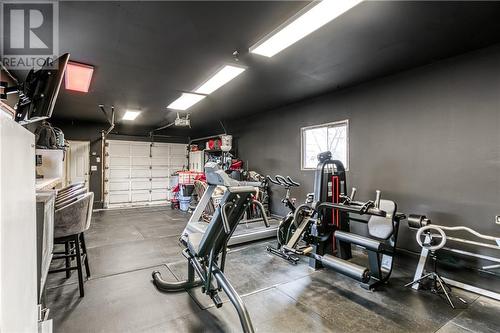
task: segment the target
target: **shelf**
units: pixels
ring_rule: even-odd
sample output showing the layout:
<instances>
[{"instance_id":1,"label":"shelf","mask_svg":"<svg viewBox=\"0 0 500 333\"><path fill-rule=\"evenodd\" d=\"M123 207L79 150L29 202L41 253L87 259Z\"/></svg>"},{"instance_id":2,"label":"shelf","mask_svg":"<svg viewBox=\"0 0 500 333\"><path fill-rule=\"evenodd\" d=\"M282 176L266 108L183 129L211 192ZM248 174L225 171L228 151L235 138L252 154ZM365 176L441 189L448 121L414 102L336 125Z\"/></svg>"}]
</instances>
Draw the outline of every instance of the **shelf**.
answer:
<instances>
[{"instance_id":1,"label":"shelf","mask_svg":"<svg viewBox=\"0 0 500 333\"><path fill-rule=\"evenodd\" d=\"M220 150L202 150L206 153L223 153L223 151L219 149ZM228 151L231 152L232 152L232 150Z\"/></svg>"}]
</instances>

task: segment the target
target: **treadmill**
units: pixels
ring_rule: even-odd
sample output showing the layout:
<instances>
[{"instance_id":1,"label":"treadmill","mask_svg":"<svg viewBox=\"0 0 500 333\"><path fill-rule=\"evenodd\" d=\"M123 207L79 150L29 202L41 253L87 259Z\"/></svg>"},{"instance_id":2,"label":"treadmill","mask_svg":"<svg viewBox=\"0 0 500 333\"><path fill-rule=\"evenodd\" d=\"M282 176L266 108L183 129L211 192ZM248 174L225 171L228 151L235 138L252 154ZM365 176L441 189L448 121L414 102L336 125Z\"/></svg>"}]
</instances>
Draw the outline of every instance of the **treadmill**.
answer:
<instances>
[{"instance_id":1,"label":"treadmill","mask_svg":"<svg viewBox=\"0 0 500 333\"><path fill-rule=\"evenodd\" d=\"M189 232L197 232L204 233L210 224L202 220L202 215L206 207L210 202L213 193L217 186L231 187L244 186L251 186L258 187L262 184L259 182L254 182L238 181L229 177L215 162L208 162L205 166L205 170L208 186L192 214L186 227ZM276 237L279 224L281 219L278 216L272 215L268 218L269 223L269 227L266 227L263 218L244 219L240 221L232 236L229 240L228 245L237 245L254 241L272 238ZM255 200L253 203L259 207L260 212L264 213L265 211L261 202Z\"/></svg>"}]
</instances>

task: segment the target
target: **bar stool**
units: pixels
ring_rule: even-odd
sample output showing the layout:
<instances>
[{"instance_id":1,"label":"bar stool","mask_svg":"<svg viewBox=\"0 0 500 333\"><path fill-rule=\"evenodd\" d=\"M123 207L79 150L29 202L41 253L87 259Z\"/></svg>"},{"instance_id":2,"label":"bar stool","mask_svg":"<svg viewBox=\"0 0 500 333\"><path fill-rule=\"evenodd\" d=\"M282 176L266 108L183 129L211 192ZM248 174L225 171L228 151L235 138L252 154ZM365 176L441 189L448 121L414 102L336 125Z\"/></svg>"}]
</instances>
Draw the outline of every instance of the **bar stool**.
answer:
<instances>
[{"instance_id":1,"label":"bar stool","mask_svg":"<svg viewBox=\"0 0 500 333\"><path fill-rule=\"evenodd\" d=\"M85 266L86 276L90 278L90 271L85 242L84 233L90 226L94 195L92 191L79 196L72 202L62 207L56 209L54 215L54 244L64 244L65 248L65 252L54 252L53 260L65 259L65 267L51 270L48 273L66 272L66 277L69 278L71 270L77 270L80 296L84 298L83 273L82 261ZM76 257L76 266L71 266L71 260Z\"/></svg>"}]
</instances>

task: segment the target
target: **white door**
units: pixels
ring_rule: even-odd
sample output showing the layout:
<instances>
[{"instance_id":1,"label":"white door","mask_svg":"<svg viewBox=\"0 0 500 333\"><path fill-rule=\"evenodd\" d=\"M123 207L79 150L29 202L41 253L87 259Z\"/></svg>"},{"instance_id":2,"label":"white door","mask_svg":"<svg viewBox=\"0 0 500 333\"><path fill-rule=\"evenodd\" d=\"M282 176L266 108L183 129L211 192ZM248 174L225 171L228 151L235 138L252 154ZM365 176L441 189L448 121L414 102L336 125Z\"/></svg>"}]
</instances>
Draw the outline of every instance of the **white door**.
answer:
<instances>
[{"instance_id":1,"label":"white door","mask_svg":"<svg viewBox=\"0 0 500 333\"><path fill-rule=\"evenodd\" d=\"M68 141L69 145L69 148L67 152L67 170L66 175L67 179L67 185L80 182L85 182L87 189L89 182L89 167L90 141Z\"/></svg>"}]
</instances>

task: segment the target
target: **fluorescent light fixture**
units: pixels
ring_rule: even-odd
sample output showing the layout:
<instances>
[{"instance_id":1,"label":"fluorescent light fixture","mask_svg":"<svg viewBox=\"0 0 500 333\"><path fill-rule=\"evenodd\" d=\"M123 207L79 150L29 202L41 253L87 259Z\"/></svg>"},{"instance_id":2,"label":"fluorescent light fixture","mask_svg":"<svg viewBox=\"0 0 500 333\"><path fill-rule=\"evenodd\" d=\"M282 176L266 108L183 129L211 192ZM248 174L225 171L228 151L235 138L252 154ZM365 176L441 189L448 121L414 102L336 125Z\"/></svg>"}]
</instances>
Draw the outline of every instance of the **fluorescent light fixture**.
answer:
<instances>
[{"instance_id":1,"label":"fluorescent light fixture","mask_svg":"<svg viewBox=\"0 0 500 333\"><path fill-rule=\"evenodd\" d=\"M319 3L315 1L306 7L279 27L274 31L256 44L250 48L250 52L268 57L272 57L286 48L349 10L361 2L363 0L324 0Z\"/></svg>"},{"instance_id":2,"label":"fluorescent light fixture","mask_svg":"<svg viewBox=\"0 0 500 333\"><path fill-rule=\"evenodd\" d=\"M182 95L177 99L167 106L167 108L171 109L180 110L186 110L206 97L205 95L201 95L192 93L182 93Z\"/></svg>"},{"instance_id":3,"label":"fluorescent light fixture","mask_svg":"<svg viewBox=\"0 0 500 333\"><path fill-rule=\"evenodd\" d=\"M230 65L226 65L213 75L213 76L197 89L195 91L196 93L208 95L215 91L245 71L245 68Z\"/></svg>"},{"instance_id":4,"label":"fluorescent light fixture","mask_svg":"<svg viewBox=\"0 0 500 333\"><path fill-rule=\"evenodd\" d=\"M140 111L126 111L125 115L123 116L122 120L135 120L140 113Z\"/></svg>"}]
</instances>

